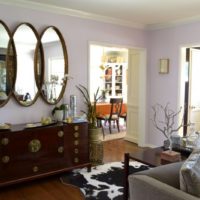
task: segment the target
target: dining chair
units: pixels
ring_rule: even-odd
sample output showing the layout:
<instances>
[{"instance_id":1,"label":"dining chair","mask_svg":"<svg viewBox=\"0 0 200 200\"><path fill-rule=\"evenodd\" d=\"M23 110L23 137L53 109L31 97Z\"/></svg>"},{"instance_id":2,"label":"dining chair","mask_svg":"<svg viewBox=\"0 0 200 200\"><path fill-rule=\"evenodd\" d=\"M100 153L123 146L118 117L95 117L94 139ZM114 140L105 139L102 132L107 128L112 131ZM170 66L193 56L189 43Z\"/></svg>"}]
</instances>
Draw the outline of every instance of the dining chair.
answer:
<instances>
[{"instance_id":1,"label":"dining chair","mask_svg":"<svg viewBox=\"0 0 200 200\"><path fill-rule=\"evenodd\" d=\"M102 126L103 134L104 136L104 131L102 123L103 120L106 125L107 121L109 125L109 132L112 133L111 127L112 123L113 122L115 126L115 121L117 126L118 132L120 132L119 123L119 119L122 107L123 102L123 98L111 98L110 101L110 105L111 103L109 114L102 115L98 115L97 118L97 122L100 126L101 128Z\"/></svg>"}]
</instances>

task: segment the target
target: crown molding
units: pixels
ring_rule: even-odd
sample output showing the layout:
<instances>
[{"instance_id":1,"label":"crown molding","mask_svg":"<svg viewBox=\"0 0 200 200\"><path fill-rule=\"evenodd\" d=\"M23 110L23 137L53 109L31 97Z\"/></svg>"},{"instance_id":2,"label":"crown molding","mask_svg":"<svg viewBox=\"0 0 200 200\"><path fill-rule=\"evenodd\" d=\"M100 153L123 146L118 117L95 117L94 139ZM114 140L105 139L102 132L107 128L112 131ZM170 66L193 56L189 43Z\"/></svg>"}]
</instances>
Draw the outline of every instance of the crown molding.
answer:
<instances>
[{"instance_id":1,"label":"crown molding","mask_svg":"<svg viewBox=\"0 0 200 200\"><path fill-rule=\"evenodd\" d=\"M177 26L191 24L191 23L200 22L200 15L192 17L189 18L186 18L178 20L175 20L170 22L162 23L154 24L146 25L146 29L149 30L155 30L168 28L172 28Z\"/></svg>"},{"instance_id":2,"label":"crown molding","mask_svg":"<svg viewBox=\"0 0 200 200\"><path fill-rule=\"evenodd\" d=\"M104 16L90 13L72 9L50 5L45 4L41 3L24 0L0 0L0 4L25 8L53 13L63 15L85 19L93 20L101 22L113 24L127 27L145 30L155 30L168 28L186 24L193 23L199 21L200 21L200 15L198 16L182 19L169 22L144 25L146 24L135 23L130 21L122 20L114 18Z\"/></svg>"},{"instance_id":3,"label":"crown molding","mask_svg":"<svg viewBox=\"0 0 200 200\"><path fill-rule=\"evenodd\" d=\"M44 4L36 2L31 2L24 0L0 0L0 4L4 4L5 5L21 7L26 8L43 11L49 12L57 14L64 15L81 18L86 19L88 19L102 22L114 24L129 27L139 29L145 29L146 27L145 25L137 23L134 23L130 21L127 21L109 17L93 14L86 12L82 12L84 11L70 9L56 6Z\"/></svg>"}]
</instances>

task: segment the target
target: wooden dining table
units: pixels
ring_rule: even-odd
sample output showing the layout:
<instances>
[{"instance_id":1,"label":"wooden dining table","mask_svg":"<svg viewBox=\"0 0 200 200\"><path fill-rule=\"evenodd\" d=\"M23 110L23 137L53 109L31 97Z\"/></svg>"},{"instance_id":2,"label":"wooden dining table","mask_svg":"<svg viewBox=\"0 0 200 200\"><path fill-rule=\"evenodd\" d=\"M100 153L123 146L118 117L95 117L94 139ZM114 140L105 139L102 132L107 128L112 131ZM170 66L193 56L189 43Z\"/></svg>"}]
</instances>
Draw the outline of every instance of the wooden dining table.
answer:
<instances>
[{"instance_id":1,"label":"wooden dining table","mask_svg":"<svg viewBox=\"0 0 200 200\"><path fill-rule=\"evenodd\" d=\"M103 102L101 103L102 102L96 104L96 111L97 115L103 115L110 114L111 104L107 102ZM125 102L124 104L123 102L122 107L121 113L126 113L127 111L127 107Z\"/></svg>"}]
</instances>

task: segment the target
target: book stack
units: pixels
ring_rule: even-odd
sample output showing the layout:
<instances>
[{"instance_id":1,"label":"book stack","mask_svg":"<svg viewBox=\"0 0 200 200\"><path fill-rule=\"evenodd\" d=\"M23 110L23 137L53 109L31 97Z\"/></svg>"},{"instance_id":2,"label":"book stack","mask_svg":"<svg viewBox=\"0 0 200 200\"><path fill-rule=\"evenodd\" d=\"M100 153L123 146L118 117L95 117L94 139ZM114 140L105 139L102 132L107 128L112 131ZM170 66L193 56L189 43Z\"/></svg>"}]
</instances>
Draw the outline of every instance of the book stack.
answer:
<instances>
[{"instance_id":1,"label":"book stack","mask_svg":"<svg viewBox=\"0 0 200 200\"><path fill-rule=\"evenodd\" d=\"M174 162L181 161L181 154L179 152L167 150L168 151L163 151L160 156L161 160L165 160L170 162Z\"/></svg>"}]
</instances>

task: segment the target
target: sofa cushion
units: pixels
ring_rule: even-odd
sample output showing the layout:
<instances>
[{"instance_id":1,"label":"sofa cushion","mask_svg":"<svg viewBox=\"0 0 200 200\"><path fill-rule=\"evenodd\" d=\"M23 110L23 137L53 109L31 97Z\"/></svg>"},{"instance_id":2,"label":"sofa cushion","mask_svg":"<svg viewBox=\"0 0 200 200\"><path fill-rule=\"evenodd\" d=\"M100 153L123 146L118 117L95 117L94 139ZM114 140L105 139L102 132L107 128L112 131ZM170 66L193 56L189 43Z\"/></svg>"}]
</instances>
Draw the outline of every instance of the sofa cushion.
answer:
<instances>
[{"instance_id":1,"label":"sofa cushion","mask_svg":"<svg viewBox=\"0 0 200 200\"><path fill-rule=\"evenodd\" d=\"M146 175L158 180L169 185L178 189L180 189L179 174L180 169L183 163L184 162L175 162L177 163L173 163L165 165L164 165L147 170L145 170L140 172L134 173L137 175Z\"/></svg>"},{"instance_id":2,"label":"sofa cushion","mask_svg":"<svg viewBox=\"0 0 200 200\"><path fill-rule=\"evenodd\" d=\"M180 189L186 192L196 196L200 197L200 149L194 149L193 151L188 158L183 164L180 170Z\"/></svg>"}]
</instances>

